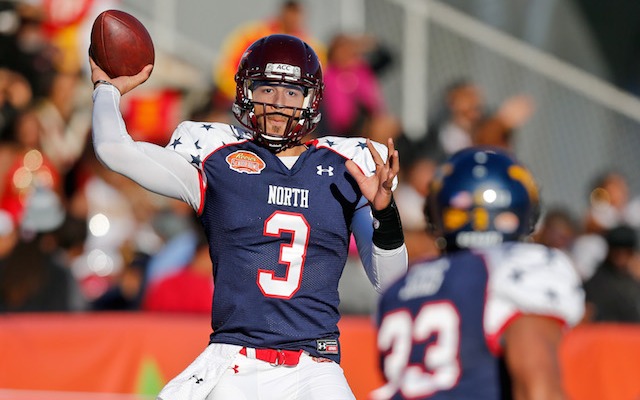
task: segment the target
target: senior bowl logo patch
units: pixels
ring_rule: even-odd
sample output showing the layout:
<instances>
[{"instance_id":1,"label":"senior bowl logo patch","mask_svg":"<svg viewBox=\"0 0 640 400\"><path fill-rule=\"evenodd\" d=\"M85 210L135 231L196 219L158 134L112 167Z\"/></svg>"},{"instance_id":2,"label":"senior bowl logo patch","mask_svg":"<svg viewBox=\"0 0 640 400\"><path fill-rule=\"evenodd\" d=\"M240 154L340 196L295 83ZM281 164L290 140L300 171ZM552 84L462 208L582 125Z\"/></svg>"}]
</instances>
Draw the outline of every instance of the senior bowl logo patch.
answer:
<instances>
[{"instance_id":1,"label":"senior bowl logo patch","mask_svg":"<svg viewBox=\"0 0 640 400\"><path fill-rule=\"evenodd\" d=\"M226 156L226 161L231 169L239 173L258 174L266 167L266 163L258 156L252 152L243 150L239 150Z\"/></svg>"}]
</instances>

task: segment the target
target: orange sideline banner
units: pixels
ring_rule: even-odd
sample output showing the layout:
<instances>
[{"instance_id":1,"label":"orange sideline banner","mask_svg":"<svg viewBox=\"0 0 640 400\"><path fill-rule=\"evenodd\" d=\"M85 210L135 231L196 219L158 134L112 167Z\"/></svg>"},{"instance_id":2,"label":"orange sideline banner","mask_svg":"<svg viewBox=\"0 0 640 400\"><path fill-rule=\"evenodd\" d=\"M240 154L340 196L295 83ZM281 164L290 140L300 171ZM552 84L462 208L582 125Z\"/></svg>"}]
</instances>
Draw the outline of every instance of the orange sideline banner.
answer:
<instances>
[{"instance_id":1,"label":"orange sideline banner","mask_svg":"<svg viewBox=\"0 0 640 400\"><path fill-rule=\"evenodd\" d=\"M7 314L0 316L0 400L6 390L30 391L139 394L153 398L164 384L188 365L207 345L210 329L208 316L174 315L146 313L82 313L78 314ZM567 335L560 351L564 382L571 399L588 400L626 400L639 399L640 393L640 326L610 325L589 325L576 328ZM369 318L345 316L340 323L343 368L357 399L366 399L368 393L382 383L375 348L375 331Z\"/></svg>"},{"instance_id":2,"label":"orange sideline banner","mask_svg":"<svg viewBox=\"0 0 640 400\"><path fill-rule=\"evenodd\" d=\"M626 324L592 324L577 327L566 336L561 349L560 358L562 364L563 376L565 387L572 400L640 400L640 325Z\"/></svg>"}]
</instances>

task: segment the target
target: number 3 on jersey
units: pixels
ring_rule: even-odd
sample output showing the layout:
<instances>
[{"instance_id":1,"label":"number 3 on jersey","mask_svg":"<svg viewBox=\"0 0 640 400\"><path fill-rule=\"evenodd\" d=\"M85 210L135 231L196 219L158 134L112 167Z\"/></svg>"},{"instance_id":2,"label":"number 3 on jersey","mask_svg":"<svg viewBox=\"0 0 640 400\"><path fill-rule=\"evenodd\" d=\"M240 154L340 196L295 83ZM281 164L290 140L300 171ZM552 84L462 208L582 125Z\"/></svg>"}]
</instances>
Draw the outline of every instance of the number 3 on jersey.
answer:
<instances>
[{"instance_id":1,"label":"number 3 on jersey","mask_svg":"<svg viewBox=\"0 0 640 400\"><path fill-rule=\"evenodd\" d=\"M408 398L428 396L435 392L450 389L457 383L460 374L459 353L459 333L460 317L455 307L450 302L432 302L423 305L414 320L408 310L401 310L387 314L383 317L378 336L378 346L381 353L385 355L385 375L389 381L389 385L398 389ZM435 335L435 340L426 346L422 360L422 365L409 364L412 346L426 341Z\"/></svg>"},{"instance_id":2,"label":"number 3 on jersey","mask_svg":"<svg viewBox=\"0 0 640 400\"><path fill-rule=\"evenodd\" d=\"M303 215L295 213L289 213L280 211L276 211L265 221L263 234L266 236L280 237L284 231L291 233L291 243L281 245L280 251L279 264L287 264L287 271L284 278L276 277L274 270L258 269L258 274L257 283L263 294L267 297L289 299L299 290L304 266L309 239L309 233L310 227Z\"/></svg>"}]
</instances>

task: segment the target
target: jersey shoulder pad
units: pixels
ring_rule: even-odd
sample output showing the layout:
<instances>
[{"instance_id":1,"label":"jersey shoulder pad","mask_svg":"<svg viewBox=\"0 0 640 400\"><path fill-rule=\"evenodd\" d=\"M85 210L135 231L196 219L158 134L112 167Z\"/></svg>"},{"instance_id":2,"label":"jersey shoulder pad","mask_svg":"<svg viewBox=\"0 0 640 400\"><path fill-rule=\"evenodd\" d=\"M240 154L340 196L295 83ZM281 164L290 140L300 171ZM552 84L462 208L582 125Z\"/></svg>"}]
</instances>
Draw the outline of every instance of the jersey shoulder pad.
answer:
<instances>
[{"instance_id":1,"label":"jersey shoulder pad","mask_svg":"<svg viewBox=\"0 0 640 400\"><path fill-rule=\"evenodd\" d=\"M179 153L190 162L196 157L202 161L210 154L223 146L236 143L240 143L252 139L250 131L228 124L212 122L206 122L184 121L174 131L170 140L166 147Z\"/></svg>"},{"instance_id":2,"label":"jersey shoulder pad","mask_svg":"<svg viewBox=\"0 0 640 400\"><path fill-rule=\"evenodd\" d=\"M319 149L325 148L339 154L346 159L350 159L356 163L365 175L369 176L375 174L375 163L371 154L366 145L366 138L360 137L349 137L325 136L315 140L315 146ZM387 160L388 151L387 147L377 142L372 141L373 145L380 155L383 160Z\"/></svg>"},{"instance_id":3,"label":"jersey shoulder pad","mask_svg":"<svg viewBox=\"0 0 640 400\"><path fill-rule=\"evenodd\" d=\"M535 314L556 318L571 326L577 324L584 314L584 294L581 281L569 257L559 250L536 244L524 243L510 243L489 250L481 251L487 262L489 274L489 284L487 296L487 307L485 315L485 326L489 334L499 332L513 316L520 314Z\"/></svg>"}]
</instances>

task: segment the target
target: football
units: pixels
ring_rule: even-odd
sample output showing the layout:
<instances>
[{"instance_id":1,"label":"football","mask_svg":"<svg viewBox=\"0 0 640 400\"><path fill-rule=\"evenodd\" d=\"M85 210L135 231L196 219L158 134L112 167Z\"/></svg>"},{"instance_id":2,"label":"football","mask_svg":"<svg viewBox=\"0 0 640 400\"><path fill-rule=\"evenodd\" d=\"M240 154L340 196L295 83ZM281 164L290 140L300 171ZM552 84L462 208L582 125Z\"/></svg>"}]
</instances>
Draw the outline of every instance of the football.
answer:
<instances>
[{"instance_id":1,"label":"football","mask_svg":"<svg viewBox=\"0 0 640 400\"><path fill-rule=\"evenodd\" d=\"M97 17L92 26L89 52L96 64L111 78L134 75L140 72L146 65L154 63L155 53L152 38L143 24L132 15L120 10L108 10L103 12Z\"/></svg>"}]
</instances>

